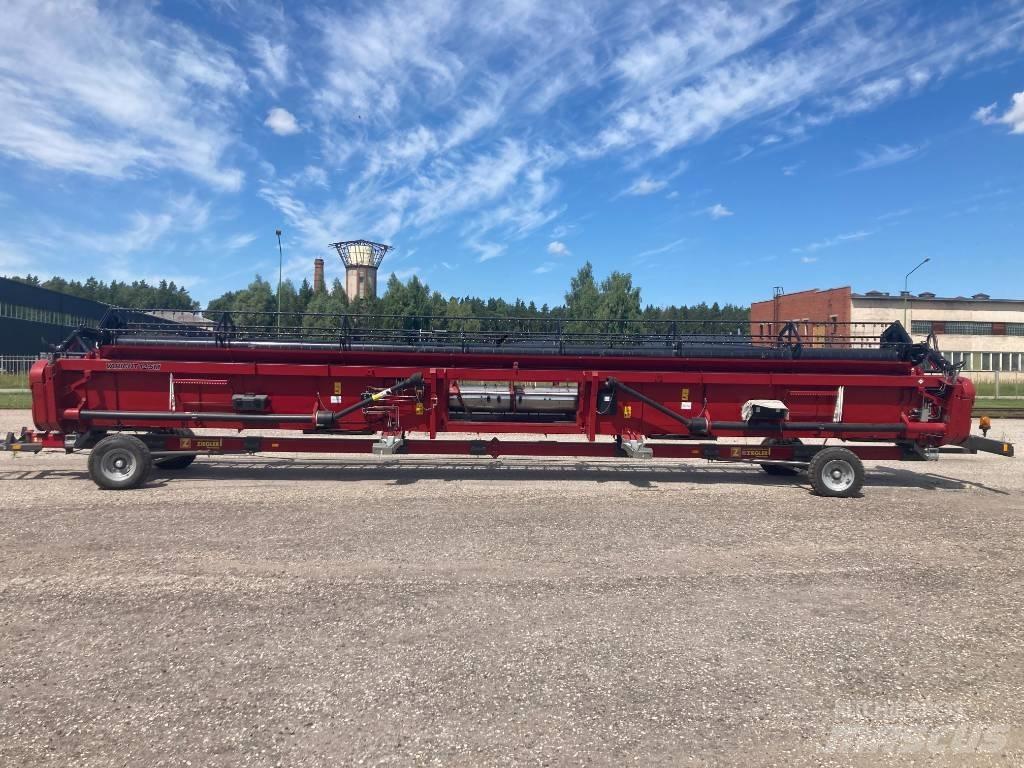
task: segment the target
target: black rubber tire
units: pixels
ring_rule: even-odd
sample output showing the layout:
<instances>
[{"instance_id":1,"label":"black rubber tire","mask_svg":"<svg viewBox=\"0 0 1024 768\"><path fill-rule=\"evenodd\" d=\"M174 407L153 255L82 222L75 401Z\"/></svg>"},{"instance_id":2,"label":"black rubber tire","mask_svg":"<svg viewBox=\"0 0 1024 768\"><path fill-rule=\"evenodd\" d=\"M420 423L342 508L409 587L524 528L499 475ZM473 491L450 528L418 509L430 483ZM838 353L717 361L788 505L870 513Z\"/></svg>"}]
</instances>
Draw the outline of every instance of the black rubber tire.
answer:
<instances>
[{"instance_id":1,"label":"black rubber tire","mask_svg":"<svg viewBox=\"0 0 1024 768\"><path fill-rule=\"evenodd\" d=\"M181 470L187 468L195 461L197 454L184 454L182 455L159 457L153 459L154 466L160 469L175 470ZM194 432L188 428L179 428L171 431L172 434L183 437L194 437Z\"/></svg>"},{"instance_id":2,"label":"black rubber tire","mask_svg":"<svg viewBox=\"0 0 1024 768\"><path fill-rule=\"evenodd\" d=\"M862 488L864 480L864 468L860 459L850 450L838 447L827 447L815 454L808 466L808 473L811 485L816 494L826 497L848 498L858 496Z\"/></svg>"},{"instance_id":3,"label":"black rubber tire","mask_svg":"<svg viewBox=\"0 0 1024 768\"><path fill-rule=\"evenodd\" d=\"M791 477L799 475L802 470L799 468L786 465L772 464L759 464L763 471L772 476L782 476ZM801 444L801 440L794 438L780 441L774 438L765 438L760 445L765 446L769 446L779 444Z\"/></svg>"},{"instance_id":4,"label":"black rubber tire","mask_svg":"<svg viewBox=\"0 0 1024 768\"><path fill-rule=\"evenodd\" d=\"M88 467L90 476L99 488L110 490L124 490L139 487L146 481L152 471L153 459L149 449L141 439L133 435L111 434L99 441L89 454Z\"/></svg>"}]
</instances>

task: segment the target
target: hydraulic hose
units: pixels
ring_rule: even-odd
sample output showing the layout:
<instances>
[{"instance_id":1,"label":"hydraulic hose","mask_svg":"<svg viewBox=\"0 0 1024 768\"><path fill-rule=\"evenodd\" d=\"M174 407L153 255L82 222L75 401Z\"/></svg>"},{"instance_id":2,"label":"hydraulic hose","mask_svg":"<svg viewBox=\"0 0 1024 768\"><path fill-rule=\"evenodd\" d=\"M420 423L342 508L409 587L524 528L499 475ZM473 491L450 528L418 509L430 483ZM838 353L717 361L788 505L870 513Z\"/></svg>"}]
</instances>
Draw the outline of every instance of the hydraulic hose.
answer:
<instances>
[{"instance_id":1,"label":"hydraulic hose","mask_svg":"<svg viewBox=\"0 0 1024 768\"><path fill-rule=\"evenodd\" d=\"M681 423L693 434L705 434L708 429L708 423L706 419L700 418L689 418L675 412L662 404L631 387L610 376L606 382L608 387L619 390L644 403L667 416Z\"/></svg>"},{"instance_id":2,"label":"hydraulic hose","mask_svg":"<svg viewBox=\"0 0 1024 768\"><path fill-rule=\"evenodd\" d=\"M411 386L415 386L422 383L423 379L422 373L417 372L406 379L394 385L379 392L371 394L354 404L340 410L330 412L329 420L331 424L335 423L349 414L366 407L372 403Z\"/></svg>"}]
</instances>

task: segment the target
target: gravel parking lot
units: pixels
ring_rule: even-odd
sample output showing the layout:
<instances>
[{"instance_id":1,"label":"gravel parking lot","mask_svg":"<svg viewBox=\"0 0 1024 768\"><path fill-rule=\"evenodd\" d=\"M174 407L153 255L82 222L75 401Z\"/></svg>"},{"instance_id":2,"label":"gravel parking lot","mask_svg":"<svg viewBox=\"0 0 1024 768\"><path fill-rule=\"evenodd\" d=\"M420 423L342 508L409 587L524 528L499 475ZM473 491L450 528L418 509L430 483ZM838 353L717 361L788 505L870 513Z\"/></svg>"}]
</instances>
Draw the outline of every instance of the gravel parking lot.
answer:
<instances>
[{"instance_id":1,"label":"gravel parking lot","mask_svg":"<svg viewBox=\"0 0 1024 768\"><path fill-rule=\"evenodd\" d=\"M806 482L766 476L757 467L679 462L292 457L201 458L184 473L156 473L147 488L124 492L101 492L87 478L85 457L53 453L0 461L0 764L154 765L851 764L1017 764L1024 760L1024 546L1024 464L992 456L945 456L935 464L870 463L863 498L838 500L813 497ZM1000 421L992 436L1024 441L1024 421ZM0 411L0 431L29 423L28 412Z\"/></svg>"}]
</instances>

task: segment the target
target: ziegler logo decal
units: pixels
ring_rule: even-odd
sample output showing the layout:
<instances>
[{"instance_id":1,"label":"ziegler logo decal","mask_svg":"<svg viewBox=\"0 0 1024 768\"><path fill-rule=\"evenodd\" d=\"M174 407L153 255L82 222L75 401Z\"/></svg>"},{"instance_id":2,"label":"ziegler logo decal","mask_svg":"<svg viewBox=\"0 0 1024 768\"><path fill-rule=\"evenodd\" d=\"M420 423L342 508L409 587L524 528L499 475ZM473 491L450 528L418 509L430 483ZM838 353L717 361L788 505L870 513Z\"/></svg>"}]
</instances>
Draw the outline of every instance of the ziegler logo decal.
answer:
<instances>
[{"instance_id":1,"label":"ziegler logo decal","mask_svg":"<svg viewBox=\"0 0 1024 768\"><path fill-rule=\"evenodd\" d=\"M179 438L179 450L195 449L220 450L222 447L222 439L207 439L185 438Z\"/></svg>"},{"instance_id":2,"label":"ziegler logo decal","mask_svg":"<svg viewBox=\"0 0 1024 768\"><path fill-rule=\"evenodd\" d=\"M751 449L731 448L731 457L736 458L756 457L757 458L768 458L772 455L770 449L756 448Z\"/></svg>"},{"instance_id":3,"label":"ziegler logo decal","mask_svg":"<svg viewBox=\"0 0 1024 768\"><path fill-rule=\"evenodd\" d=\"M106 370L130 370L157 371L161 370L161 364L152 362L122 361L108 361L106 365Z\"/></svg>"}]
</instances>

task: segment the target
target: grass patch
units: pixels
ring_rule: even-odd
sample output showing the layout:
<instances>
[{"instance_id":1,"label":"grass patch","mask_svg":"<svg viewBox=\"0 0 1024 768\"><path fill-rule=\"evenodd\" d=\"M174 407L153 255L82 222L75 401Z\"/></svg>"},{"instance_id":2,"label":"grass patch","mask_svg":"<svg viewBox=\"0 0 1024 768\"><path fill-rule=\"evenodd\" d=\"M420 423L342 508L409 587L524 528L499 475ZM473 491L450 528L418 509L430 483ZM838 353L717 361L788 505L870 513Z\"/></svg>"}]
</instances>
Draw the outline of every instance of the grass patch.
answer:
<instances>
[{"instance_id":1,"label":"grass patch","mask_svg":"<svg viewBox=\"0 0 1024 768\"><path fill-rule=\"evenodd\" d=\"M29 392L23 393L0 393L0 409L29 409L31 406L31 396Z\"/></svg>"},{"instance_id":2,"label":"grass patch","mask_svg":"<svg viewBox=\"0 0 1024 768\"><path fill-rule=\"evenodd\" d=\"M992 398L976 398L973 410L986 409L993 411L997 411L1001 409L1024 409L1024 399L1004 398L1002 397L998 399Z\"/></svg>"},{"instance_id":3,"label":"grass patch","mask_svg":"<svg viewBox=\"0 0 1024 768\"><path fill-rule=\"evenodd\" d=\"M1006 398L1024 398L1024 378L1014 372L1013 374L1004 374L999 387L999 400ZM995 399L995 381L974 381L976 396L980 399ZM966 373L967 378L970 378L970 374Z\"/></svg>"},{"instance_id":4,"label":"grass patch","mask_svg":"<svg viewBox=\"0 0 1024 768\"><path fill-rule=\"evenodd\" d=\"M4 373L0 375L0 389L29 388L28 374L16 374Z\"/></svg>"}]
</instances>

